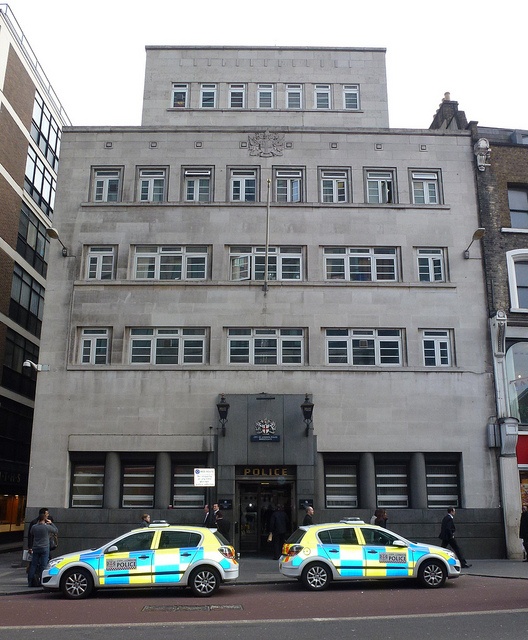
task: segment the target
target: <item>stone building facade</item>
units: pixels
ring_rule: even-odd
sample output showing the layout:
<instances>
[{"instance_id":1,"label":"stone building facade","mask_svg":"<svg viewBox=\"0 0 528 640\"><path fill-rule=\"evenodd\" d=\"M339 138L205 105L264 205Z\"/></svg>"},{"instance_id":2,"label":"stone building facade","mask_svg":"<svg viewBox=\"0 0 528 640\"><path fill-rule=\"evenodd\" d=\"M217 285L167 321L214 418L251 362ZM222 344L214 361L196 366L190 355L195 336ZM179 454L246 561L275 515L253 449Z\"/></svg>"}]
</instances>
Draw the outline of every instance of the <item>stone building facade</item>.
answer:
<instances>
[{"instance_id":1,"label":"stone building facade","mask_svg":"<svg viewBox=\"0 0 528 640\"><path fill-rule=\"evenodd\" d=\"M232 523L231 536L239 551L265 553L267 516L279 503L285 507L294 527L312 502L319 522L350 516L369 517L377 506L389 510L389 526L409 537L436 542L445 507L455 504L467 557L501 557L505 552L495 453L488 448L486 424L494 406L482 260L464 260L464 250L478 225L472 136L467 130L402 130L389 128L384 49L147 47L143 121L139 127L69 127L64 131L55 223L68 255L57 244L51 256L41 358L51 369L39 375L29 507L49 506L60 525L63 550L94 545L137 524L143 511L172 522L202 522L204 503L218 500ZM215 486L202 487L196 477L215 471Z\"/></svg>"},{"instance_id":2,"label":"stone building facade","mask_svg":"<svg viewBox=\"0 0 528 640\"><path fill-rule=\"evenodd\" d=\"M36 374L32 367L23 367L24 361L38 362L47 266L47 249L46 228L51 225L57 174L61 128L70 122L9 6L0 3L0 362L2 366L0 373L0 541L23 540Z\"/></svg>"}]
</instances>

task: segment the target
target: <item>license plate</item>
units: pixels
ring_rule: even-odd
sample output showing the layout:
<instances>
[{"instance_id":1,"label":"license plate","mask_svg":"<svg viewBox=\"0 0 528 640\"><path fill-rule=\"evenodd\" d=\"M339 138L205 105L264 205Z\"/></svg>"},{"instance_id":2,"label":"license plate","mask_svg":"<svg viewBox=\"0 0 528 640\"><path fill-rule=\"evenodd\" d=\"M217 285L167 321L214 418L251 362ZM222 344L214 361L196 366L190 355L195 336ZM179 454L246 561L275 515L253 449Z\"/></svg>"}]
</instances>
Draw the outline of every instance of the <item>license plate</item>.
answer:
<instances>
[{"instance_id":1,"label":"license plate","mask_svg":"<svg viewBox=\"0 0 528 640\"><path fill-rule=\"evenodd\" d=\"M400 564L405 564L407 560L405 554L392 553L380 553L379 558L380 563Z\"/></svg>"}]
</instances>

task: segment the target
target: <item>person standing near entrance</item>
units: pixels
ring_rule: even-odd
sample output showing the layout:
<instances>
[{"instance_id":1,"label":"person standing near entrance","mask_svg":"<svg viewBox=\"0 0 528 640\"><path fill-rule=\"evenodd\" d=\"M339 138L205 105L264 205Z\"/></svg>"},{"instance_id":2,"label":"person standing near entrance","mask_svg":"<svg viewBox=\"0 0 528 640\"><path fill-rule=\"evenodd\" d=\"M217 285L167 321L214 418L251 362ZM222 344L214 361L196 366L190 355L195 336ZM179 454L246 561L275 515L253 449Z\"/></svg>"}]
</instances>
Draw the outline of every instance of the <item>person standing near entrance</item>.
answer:
<instances>
[{"instance_id":1,"label":"person standing near entrance","mask_svg":"<svg viewBox=\"0 0 528 640\"><path fill-rule=\"evenodd\" d=\"M312 506L308 506L306 509L306 513L303 520L303 526L306 526L314 524L313 523L314 510Z\"/></svg>"},{"instance_id":2,"label":"person standing near entrance","mask_svg":"<svg viewBox=\"0 0 528 640\"><path fill-rule=\"evenodd\" d=\"M58 529L45 514L41 514L38 521L32 528L32 538L30 550L32 554L32 559L28 574L28 587L39 586L40 582L40 576L47 565L49 560L50 550L50 535L53 533L58 534ZM38 581L35 584L34 580Z\"/></svg>"},{"instance_id":3,"label":"person standing near entrance","mask_svg":"<svg viewBox=\"0 0 528 640\"><path fill-rule=\"evenodd\" d=\"M209 528L214 528L215 526L214 516L210 509L210 508L208 504L207 503L204 507L204 517L203 522L201 526Z\"/></svg>"},{"instance_id":4,"label":"person standing near entrance","mask_svg":"<svg viewBox=\"0 0 528 640\"><path fill-rule=\"evenodd\" d=\"M286 539L286 536L289 530L289 525L288 518L284 510L283 505L279 504L271 516L270 520L269 535L269 539L271 538L274 559L279 559L282 553L282 547Z\"/></svg>"},{"instance_id":5,"label":"person standing near entrance","mask_svg":"<svg viewBox=\"0 0 528 640\"><path fill-rule=\"evenodd\" d=\"M441 530L439 536L442 542L441 546L444 548L450 546L457 556L459 558L462 568L468 568L472 565L468 564L455 538L455 531L454 516L456 511L454 507L449 507L447 510L447 514L443 519L441 525Z\"/></svg>"}]
</instances>

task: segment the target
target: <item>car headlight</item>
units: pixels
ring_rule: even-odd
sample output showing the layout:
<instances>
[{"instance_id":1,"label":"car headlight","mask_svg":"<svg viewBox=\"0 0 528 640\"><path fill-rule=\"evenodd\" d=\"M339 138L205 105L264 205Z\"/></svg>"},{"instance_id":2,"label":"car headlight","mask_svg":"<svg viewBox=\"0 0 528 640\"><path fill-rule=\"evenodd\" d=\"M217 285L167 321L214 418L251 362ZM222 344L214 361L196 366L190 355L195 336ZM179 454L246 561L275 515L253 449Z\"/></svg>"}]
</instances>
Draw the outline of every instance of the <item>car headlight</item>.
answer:
<instances>
[{"instance_id":1,"label":"car headlight","mask_svg":"<svg viewBox=\"0 0 528 640\"><path fill-rule=\"evenodd\" d=\"M47 567L48 569L53 567L60 562L63 558L59 557L49 560Z\"/></svg>"}]
</instances>

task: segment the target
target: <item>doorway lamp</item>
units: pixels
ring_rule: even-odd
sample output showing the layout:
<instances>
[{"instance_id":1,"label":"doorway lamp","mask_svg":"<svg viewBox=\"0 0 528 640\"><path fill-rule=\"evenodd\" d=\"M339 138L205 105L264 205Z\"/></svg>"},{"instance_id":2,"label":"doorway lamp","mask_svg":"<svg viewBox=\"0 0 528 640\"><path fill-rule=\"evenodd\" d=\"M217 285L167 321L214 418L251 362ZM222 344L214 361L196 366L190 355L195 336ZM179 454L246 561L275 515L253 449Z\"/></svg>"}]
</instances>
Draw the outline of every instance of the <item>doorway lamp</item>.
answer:
<instances>
[{"instance_id":1,"label":"doorway lamp","mask_svg":"<svg viewBox=\"0 0 528 640\"><path fill-rule=\"evenodd\" d=\"M66 247L62 241L60 237L59 233L57 229L53 227L50 227L46 229L46 234L51 238L58 240L62 247L62 254L63 258L68 256L68 252Z\"/></svg>"},{"instance_id":2,"label":"doorway lamp","mask_svg":"<svg viewBox=\"0 0 528 640\"><path fill-rule=\"evenodd\" d=\"M303 415L303 419L306 425L305 436L308 437L312 422L314 403L310 401L309 395L305 393L305 399L301 406L301 410Z\"/></svg>"},{"instance_id":3,"label":"doorway lamp","mask_svg":"<svg viewBox=\"0 0 528 640\"><path fill-rule=\"evenodd\" d=\"M465 259L470 259L470 255L469 250L473 243L478 240L482 239L486 232L486 228L477 228L473 234L471 241L466 249L465 249L463 254Z\"/></svg>"},{"instance_id":4,"label":"doorway lamp","mask_svg":"<svg viewBox=\"0 0 528 640\"><path fill-rule=\"evenodd\" d=\"M225 394L220 394L220 401L216 404L219 416L219 420L221 424L222 436L225 437L226 430L225 425L227 421L228 411L229 413L230 404L226 402Z\"/></svg>"}]
</instances>

